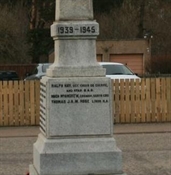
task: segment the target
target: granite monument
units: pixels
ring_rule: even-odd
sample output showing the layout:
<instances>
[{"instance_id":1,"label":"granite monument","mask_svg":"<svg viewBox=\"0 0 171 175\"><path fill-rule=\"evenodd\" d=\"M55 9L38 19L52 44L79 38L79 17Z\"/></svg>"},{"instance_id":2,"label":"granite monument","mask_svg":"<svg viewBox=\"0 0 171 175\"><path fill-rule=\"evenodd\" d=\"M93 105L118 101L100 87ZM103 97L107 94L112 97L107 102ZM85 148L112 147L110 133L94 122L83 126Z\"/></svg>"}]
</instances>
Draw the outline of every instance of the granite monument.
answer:
<instances>
[{"instance_id":1,"label":"granite monument","mask_svg":"<svg viewBox=\"0 0 171 175\"><path fill-rule=\"evenodd\" d=\"M29 167L30 175L76 175L101 174L124 175L122 168L122 154L121 150L117 148L115 140L113 136L113 113L112 104L113 98L111 80L105 77L105 70L96 62L96 51L95 42L96 38L99 33L99 25L93 18L93 13L92 0L56 0L56 17L55 21L51 27L51 36L53 37L55 45L55 62L48 68L46 75L41 79L40 100L40 133L36 142L33 147L33 164Z\"/></svg>"}]
</instances>

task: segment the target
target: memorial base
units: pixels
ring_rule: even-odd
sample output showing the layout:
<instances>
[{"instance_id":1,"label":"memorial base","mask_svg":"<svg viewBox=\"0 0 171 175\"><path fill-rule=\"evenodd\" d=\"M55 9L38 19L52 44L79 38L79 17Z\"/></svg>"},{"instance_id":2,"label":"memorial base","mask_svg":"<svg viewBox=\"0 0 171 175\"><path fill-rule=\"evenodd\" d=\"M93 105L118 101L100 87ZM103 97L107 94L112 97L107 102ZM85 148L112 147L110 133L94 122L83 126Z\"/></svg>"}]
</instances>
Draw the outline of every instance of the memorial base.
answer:
<instances>
[{"instance_id":1,"label":"memorial base","mask_svg":"<svg viewBox=\"0 0 171 175\"><path fill-rule=\"evenodd\" d=\"M122 171L122 152L117 148L114 137L81 138L77 139L78 138L69 138L61 139L63 138L55 139L48 139L43 136L43 134L39 134L37 142L34 145L34 158L33 165L30 165L30 175L76 175L101 174L105 175L109 174L118 175L125 175Z\"/></svg>"}]
</instances>

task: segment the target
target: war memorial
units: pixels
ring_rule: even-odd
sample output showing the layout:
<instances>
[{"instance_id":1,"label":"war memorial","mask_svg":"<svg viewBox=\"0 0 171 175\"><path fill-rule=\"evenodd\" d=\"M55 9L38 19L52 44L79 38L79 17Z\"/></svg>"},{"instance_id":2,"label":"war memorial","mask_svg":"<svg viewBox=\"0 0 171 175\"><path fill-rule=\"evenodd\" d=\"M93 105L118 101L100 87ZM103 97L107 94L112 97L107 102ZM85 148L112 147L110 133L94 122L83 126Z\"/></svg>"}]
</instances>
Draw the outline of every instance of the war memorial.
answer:
<instances>
[{"instance_id":1,"label":"war memorial","mask_svg":"<svg viewBox=\"0 0 171 175\"><path fill-rule=\"evenodd\" d=\"M54 62L47 71L46 75L41 79L40 96L40 133L35 144L33 146L33 164L29 166L29 171L30 175L86 175L90 174L105 175L126 175L122 170L122 151L117 146L113 134L113 106L112 87L110 78L105 78L105 70L96 62L96 38L99 33L99 25L93 18L93 11L92 0L56 0L56 13L55 20L51 28L51 35L54 40L55 58Z\"/></svg>"}]
</instances>

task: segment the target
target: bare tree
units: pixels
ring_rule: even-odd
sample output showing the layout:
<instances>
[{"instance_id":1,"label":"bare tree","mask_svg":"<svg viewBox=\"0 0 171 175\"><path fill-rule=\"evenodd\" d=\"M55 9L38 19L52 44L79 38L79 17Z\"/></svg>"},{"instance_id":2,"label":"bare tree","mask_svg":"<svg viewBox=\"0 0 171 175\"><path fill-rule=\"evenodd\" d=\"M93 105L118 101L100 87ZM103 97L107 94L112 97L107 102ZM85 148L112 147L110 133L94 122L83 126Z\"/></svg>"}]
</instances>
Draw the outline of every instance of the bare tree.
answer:
<instances>
[{"instance_id":1,"label":"bare tree","mask_svg":"<svg viewBox=\"0 0 171 175\"><path fill-rule=\"evenodd\" d=\"M138 9L127 0L128 1L124 1L121 7L116 9L112 9L109 13L103 14L95 14L95 18L96 18L100 25L100 34L99 39L117 39L115 40L122 39L135 39L138 32L138 28L137 27L139 22L137 17Z\"/></svg>"},{"instance_id":2,"label":"bare tree","mask_svg":"<svg viewBox=\"0 0 171 175\"><path fill-rule=\"evenodd\" d=\"M30 10L30 29L35 29L37 24L37 19L38 21L37 17L38 19L38 9L37 4L38 6L37 1L38 0L32 0L32 2Z\"/></svg>"},{"instance_id":3,"label":"bare tree","mask_svg":"<svg viewBox=\"0 0 171 175\"><path fill-rule=\"evenodd\" d=\"M148 65L148 70L153 70L153 72L165 72L162 68L166 66L161 67L159 63L164 63L161 65L166 65L170 63L171 57L171 24L171 1L165 0L125 0L120 8L110 10L109 15L108 13L104 14L95 14L95 18L96 18L100 25L100 34L99 39L116 39L114 40L129 39L142 38L146 36L152 41L152 62ZM167 70L171 69L171 63L167 67ZM156 70L154 70L155 66L151 66L155 63L156 67ZM149 65L152 67L153 68L149 68ZM156 57L158 58L156 63Z\"/></svg>"},{"instance_id":4,"label":"bare tree","mask_svg":"<svg viewBox=\"0 0 171 175\"><path fill-rule=\"evenodd\" d=\"M29 26L28 18L27 13L27 9L23 7L21 2L17 1L19 2L12 8L11 9L8 5L0 6L0 63L26 63L30 62L30 58L28 55L28 51L29 47L26 40L26 36Z\"/></svg>"}]
</instances>

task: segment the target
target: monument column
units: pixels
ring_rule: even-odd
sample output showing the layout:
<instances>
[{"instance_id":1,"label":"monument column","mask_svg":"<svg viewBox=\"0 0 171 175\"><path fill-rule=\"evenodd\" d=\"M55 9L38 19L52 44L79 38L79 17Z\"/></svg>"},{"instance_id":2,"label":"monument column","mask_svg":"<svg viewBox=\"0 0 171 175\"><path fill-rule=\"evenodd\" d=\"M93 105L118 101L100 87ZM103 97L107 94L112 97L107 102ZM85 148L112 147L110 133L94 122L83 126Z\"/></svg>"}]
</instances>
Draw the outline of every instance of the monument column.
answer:
<instances>
[{"instance_id":1,"label":"monument column","mask_svg":"<svg viewBox=\"0 0 171 175\"><path fill-rule=\"evenodd\" d=\"M125 175L122 171L122 152L117 148L115 140L113 136L113 113L112 104L113 100L111 80L105 77L105 70L96 62L96 53L95 40L99 32L99 26L97 22L93 20L93 15L92 0L56 0L56 19L51 28L51 34L55 43L55 61L47 71L46 75L41 79L40 100L40 133L36 142L33 147L33 164L29 167L30 175L77 175L100 174Z\"/></svg>"},{"instance_id":2,"label":"monument column","mask_svg":"<svg viewBox=\"0 0 171 175\"><path fill-rule=\"evenodd\" d=\"M95 39L99 33L99 26L97 22L93 20L93 15L92 0L56 0L56 20L51 27L51 36L53 37L55 44L54 55L55 53L55 59L54 63L47 72L47 76L54 77L84 77L101 76L105 76L105 72L98 64L96 60L96 43Z\"/></svg>"}]
</instances>

